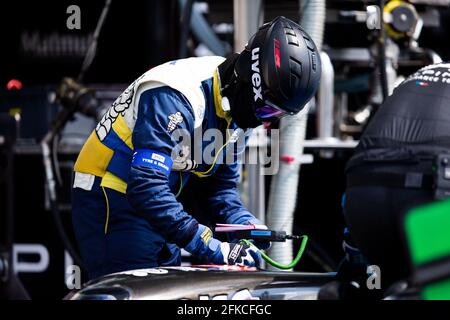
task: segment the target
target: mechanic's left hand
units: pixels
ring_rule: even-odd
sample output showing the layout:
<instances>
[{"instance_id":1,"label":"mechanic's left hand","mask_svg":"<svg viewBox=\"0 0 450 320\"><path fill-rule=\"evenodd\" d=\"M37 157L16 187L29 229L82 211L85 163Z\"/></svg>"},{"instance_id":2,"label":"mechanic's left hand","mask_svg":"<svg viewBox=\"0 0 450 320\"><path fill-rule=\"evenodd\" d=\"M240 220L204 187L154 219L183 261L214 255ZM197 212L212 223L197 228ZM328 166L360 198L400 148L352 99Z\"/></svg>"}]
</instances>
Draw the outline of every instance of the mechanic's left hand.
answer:
<instances>
[{"instance_id":1,"label":"mechanic's left hand","mask_svg":"<svg viewBox=\"0 0 450 320\"><path fill-rule=\"evenodd\" d=\"M216 264L223 264L243 266L254 267L258 268L261 264L261 256L258 249L254 247L245 244L222 242L214 238L210 229L204 225L199 224L197 231L192 240L183 248L194 256L206 258L209 263Z\"/></svg>"},{"instance_id":2,"label":"mechanic's left hand","mask_svg":"<svg viewBox=\"0 0 450 320\"><path fill-rule=\"evenodd\" d=\"M222 260L224 264L233 265L244 266L255 267L259 268L261 264L261 256L257 249L248 245L244 244L236 243L228 243L222 242L220 245L220 253L216 256L220 256L220 260Z\"/></svg>"}]
</instances>

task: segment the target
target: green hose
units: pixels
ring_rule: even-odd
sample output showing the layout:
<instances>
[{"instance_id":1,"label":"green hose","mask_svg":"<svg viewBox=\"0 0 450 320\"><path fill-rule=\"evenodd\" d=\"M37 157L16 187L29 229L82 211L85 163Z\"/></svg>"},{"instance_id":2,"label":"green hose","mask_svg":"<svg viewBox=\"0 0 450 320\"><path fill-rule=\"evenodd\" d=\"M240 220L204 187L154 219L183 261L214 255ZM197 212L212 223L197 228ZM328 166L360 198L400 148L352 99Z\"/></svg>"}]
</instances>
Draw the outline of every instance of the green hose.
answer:
<instances>
[{"instance_id":1,"label":"green hose","mask_svg":"<svg viewBox=\"0 0 450 320\"><path fill-rule=\"evenodd\" d=\"M241 243L257 248L261 255L264 260L271 265L279 269L284 270L293 269L299 262L303 254L308 240L308 236L304 235L302 237L301 235L302 241L299 250L294 260L290 263L285 265L278 262L272 259L266 254L255 246L251 241L244 239L240 240Z\"/></svg>"}]
</instances>

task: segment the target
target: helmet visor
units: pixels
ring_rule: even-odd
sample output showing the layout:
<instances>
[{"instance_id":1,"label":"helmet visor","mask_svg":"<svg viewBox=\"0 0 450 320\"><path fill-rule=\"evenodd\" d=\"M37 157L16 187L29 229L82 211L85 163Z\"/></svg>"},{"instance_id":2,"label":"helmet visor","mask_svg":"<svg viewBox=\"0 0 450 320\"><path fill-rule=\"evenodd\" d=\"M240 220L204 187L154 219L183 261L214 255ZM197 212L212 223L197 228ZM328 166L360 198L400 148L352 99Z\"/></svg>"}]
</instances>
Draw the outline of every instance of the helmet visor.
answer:
<instances>
[{"instance_id":1,"label":"helmet visor","mask_svg":"<svg viewBox=\"0 0 450 320\"><path fill-rule=\"evenodd\" d=\"M263 105L257 106L256 106L255 110L255 114L257 118L263 122L270 122L278 120L287 115L290 115L291 113L284 110L277 106L273 103L267 100L265 100Z\"/></svg>"}]
</instances>

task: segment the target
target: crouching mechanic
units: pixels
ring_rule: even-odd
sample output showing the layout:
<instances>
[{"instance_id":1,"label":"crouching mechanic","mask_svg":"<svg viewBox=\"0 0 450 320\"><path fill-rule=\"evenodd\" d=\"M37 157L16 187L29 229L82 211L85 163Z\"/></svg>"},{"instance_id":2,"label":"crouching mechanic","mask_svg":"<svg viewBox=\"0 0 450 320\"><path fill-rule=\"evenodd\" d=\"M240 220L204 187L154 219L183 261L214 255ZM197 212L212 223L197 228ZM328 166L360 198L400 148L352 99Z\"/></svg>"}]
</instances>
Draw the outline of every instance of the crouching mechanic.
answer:
<instances>
[{"instance_id":1,"label":"crouching mechanic","mask_svg":"<svg viewBox=\"0 0 450 320\"><path fill-rule=\"evenodd\" d=\"M201 223L185 211L182 195L188 190L212 223L261 224L240 202L237 190L238 163L223 161L226 151L244 138L249 131L265 122L273 122L284 116L298 113L317 90L321 71L318 52L310 37L295 23L283 17L279 17L260 28L240 54L236 53L226 59L219 57L207 57L191 58L169 62L149 70L128 87L111 106L86 142L76 162L73 195L73 225L83 261L91 278L118 271L181 264L180 247L195 256L206 259L208 263L255 266L260 264L260 253L251 247L234 242L221 242L215 238L205 222ZM174 134L182 130L194 138L211 129L219 130L226 139L221 147L214 154L213 161L197 161L189 144L180 146ZM196 140L203 152L211 141L200 142Z\"/></svg>"},{"instance_id":2,"label":"crouching mechanic","mask_svg":"<svg viewBox=\"0 0 450 320\"><path fill-rule=\"evenodd\" d=\"M396 88L376 113L363 134L354 155L348 163L346 168L347 180L346 199L344 203L344 214L349 230L347 236L348 242L345 246L351 265L347 263L345 267L348 279L359 273L365 283L367 279L366 269L368 264L380 267L381 290L371 290L381 292L397 281L407 279L412 273L407 246L403 234L403 221L406 214L413 208L435 200L449 194L445 179L437 179L442 156L448 157L450 151L450 63L439 63L422 68L408 78Z\"/></svg>"}]
</instances>

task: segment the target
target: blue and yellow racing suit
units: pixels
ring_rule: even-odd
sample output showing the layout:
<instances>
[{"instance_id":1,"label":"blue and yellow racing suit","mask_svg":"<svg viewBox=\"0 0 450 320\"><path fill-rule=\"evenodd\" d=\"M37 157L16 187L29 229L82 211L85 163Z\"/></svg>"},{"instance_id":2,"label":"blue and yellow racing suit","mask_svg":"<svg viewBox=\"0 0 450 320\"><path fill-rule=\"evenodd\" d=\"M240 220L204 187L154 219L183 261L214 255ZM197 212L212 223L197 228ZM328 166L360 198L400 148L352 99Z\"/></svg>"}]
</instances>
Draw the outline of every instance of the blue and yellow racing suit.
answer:
<instances>
[{"instance_id":1,"label":"blue and yellow racing suit","mask_svg":"<svg viewBox=\"0 0 450 320\"><path fill-rule=\"evenodd\" d=\"M238 196L237 181L239 175L237 162L217 161L239 140L245 139L247 133L237 127L223 107L217 67L224 59L220 57L203 57L172 61L151 69L130 85L111 106L83 146L75 165L73 196L73 226L83 261L91 278L110 273L139 268L181 264L180 249L187 245L198 229L198 221L185 211L182 195L189 189L189 201L194 200L211 221L216 222L241 224L256 219L244 207ZM210 129L219 129L228 140L217 152L213 164L193 161L191 145L180 145L173 135L178 130L183 130L199 141L202 152L212 141L202 141L201 136Z\"/></svg>"}]
</instances>

